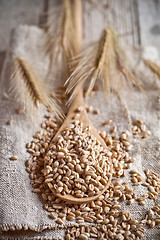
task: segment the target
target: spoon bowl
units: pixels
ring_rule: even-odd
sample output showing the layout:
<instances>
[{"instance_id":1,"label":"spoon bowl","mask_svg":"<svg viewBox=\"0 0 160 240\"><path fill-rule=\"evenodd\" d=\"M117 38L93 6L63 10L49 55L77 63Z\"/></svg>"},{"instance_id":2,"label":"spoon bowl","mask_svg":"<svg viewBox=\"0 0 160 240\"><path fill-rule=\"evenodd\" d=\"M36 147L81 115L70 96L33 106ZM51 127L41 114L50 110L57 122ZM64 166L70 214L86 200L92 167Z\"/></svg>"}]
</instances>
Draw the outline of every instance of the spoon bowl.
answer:
<instances>
[{"instance_id":1,"label":"spoon bowl","mask_svg":"<svg viewBox=\"0 0 160 240\"><path fill-rule=\"evenodd\" d=\"M80 90L74 99L72 103L68 112L68 114L65 120L56 134L52 140L52 142L56 143L58 139L58 138L65 129L76 120L78 120L83 124L83 128L88 127L90 132L100 143L103 147L105 150L107 147L104 141L100 136L98 131L93 125L89 119L86 110L84 103L83 94L83 89L82 86ZM110 165L110 171L107 183L104 187L97 195L90 197L79 198L71 195L69 194L63 195L59 193L56 193L55 189L51 183L47 183L54 196L58 197L59 198L64 201L75 204L81 204L93 201L100 197L107 189L109 186L111 182L112 177L112 173L111 162Z\"/></svg>"}]
</instances>

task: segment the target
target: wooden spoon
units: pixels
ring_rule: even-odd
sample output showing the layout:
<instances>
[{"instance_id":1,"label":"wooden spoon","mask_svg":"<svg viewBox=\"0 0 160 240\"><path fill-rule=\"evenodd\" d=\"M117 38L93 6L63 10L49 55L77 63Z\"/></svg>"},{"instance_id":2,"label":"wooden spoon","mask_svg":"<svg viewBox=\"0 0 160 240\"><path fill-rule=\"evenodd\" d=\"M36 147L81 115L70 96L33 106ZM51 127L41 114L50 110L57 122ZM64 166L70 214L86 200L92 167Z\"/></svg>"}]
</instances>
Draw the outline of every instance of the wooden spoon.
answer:
<instances>
[{"instance_id":1,"label":"wooden spoon","mask_svg":"<svg viewBox=\"0 0 160 240\"><path fill-rule=\"evenodd\" d=\"M100 142L104 149L107 148L107 147L104 141L100 136L97 129L95 128L89 119L85 108L83 97L83 88L81 87L78 93L74 99L71 105L66 118L62 125L56 134L52 141L52 142L56 143L59 135L61 135L62 131L64 131L69 125L75 121L75 114L77 114L77 109L81 106L82 111L78 112L79 114L78 120L83 123L83 128L90 126L90 133ZM100 197L106 190L109 186L111 181L112 175L112 171L111 169L110 174L107 184L105 185L103 190L98 194L94 196L90 197L82 198L78 198L73 196L69 194L64 195L57 193L56 192L52 184L48 182L48 186L55 196L60 198L61 199L70 203L77 204L81 204L93 201Z\"/></svg>"},{"instance_id":2,"label":"wooden spoon","mask_svg":"<svg viewBox=\"0 0 160 240\"><path fill-rule=\"evenodd\" d=\"M61 132L66 129L69 125L69 124L75 122L74 118L78 108L81 106L82 111L79 112L79 116L78 118L83 124L83 128L90 126L90 131L93 136L100 142L104 149L107 148L107 147L104 141L100 136L97 130L92 124L89 119L85 108L83 96L83 86L81 86L78 93L74 99L72 103L68 112L67 117L60 128L55 136L52 141L56 143L57 139L58 136L61 135ZM73 8L73 17L75 26L75 30L76 44L77 48L75 54L75 55L79 53L81 51L82 47L82 35L83 37L82 30L82 4L81 0L73 0L72 6ZM111 181L112 175L112 167L111 169L108 181L106 185L102 191L97 195L90 197L82 198L78 198L68 194L64 195L57 193L56 192L52 184L48 182L48 186L55 196L58 197L64 201L74 204L81 204L93 201L100 197L106 190L109 186Z\"/></svg>"}]
</instances>

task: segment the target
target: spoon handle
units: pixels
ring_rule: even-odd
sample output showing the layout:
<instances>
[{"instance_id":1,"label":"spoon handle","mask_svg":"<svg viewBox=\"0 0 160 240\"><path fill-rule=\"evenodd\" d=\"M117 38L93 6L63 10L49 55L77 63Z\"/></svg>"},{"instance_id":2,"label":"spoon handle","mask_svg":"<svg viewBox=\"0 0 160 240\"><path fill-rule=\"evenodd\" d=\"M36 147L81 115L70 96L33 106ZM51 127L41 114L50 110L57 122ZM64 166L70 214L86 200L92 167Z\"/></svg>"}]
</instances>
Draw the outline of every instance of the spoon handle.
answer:
<instances>
[{"instance_id":1,"label":"spoon handle","mask_svg":"<svg viewBox=\"0 0 160 240\"><path fill-rule=\"evenodd\" d=\"M81 85L78 92L77 93L70 106L68 111L67 118L68 118L72 119L70 118L74 116L72 115L76 115L74 114L79 112L80 113L84 111L86 111L85 108L84 100L83 95L83 85ZM79 106L80 107L82 107L81 111L78 111Z\"/></svg>"}]
</instances>

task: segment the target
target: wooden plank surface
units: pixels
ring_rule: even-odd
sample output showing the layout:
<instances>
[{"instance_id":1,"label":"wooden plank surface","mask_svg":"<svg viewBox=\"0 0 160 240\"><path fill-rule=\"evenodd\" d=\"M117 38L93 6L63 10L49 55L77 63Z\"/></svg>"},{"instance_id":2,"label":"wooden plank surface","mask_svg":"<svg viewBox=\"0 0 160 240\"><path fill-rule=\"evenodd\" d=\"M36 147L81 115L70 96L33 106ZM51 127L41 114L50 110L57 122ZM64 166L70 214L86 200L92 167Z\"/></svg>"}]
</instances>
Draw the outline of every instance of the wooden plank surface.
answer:
<instances>
[{"instance_id":1,"label":"wooden plank surface","mask_svg":"<svg viewBox=\"0 0 160 240\"><path fill-rule=\"evenodd\" d=\"M154 46L158 49L159 55L159 59L160 57L160 0L139 0L138 3L138 7L139 13L138 11L139 19L140 33L141 43L143 46L148 45Z\"/></svg>"},{"instance_id":2,"label":"wooden plank surface","mask_svg":"<svg viewBox=\"0 0 160 240\"><path fill-rule=\"evenodd\" d=\"M84 45L88 45L87 44L98 39L103 29L110 25L111 26L116 29L117 33L121 36L122 41L126 42L133 46L134 46L140 43L139 30L139 24L137 14L138 16L138 5L137 0L106 0L96 1L98 0L87 1L83 1L83 12L84 34ZM49 9L54 9L55 6L60 5L62 1L53 0L49 0Z\"/></svg>"},{"instance_id":3,"label":"wooden plank surface","mask_svg":"<svg viewBox=\"0 0 160 240\"><path fill-rule=\"evenodd\" d=\"M84 38L84 45L88 45L89 43L98 39L103 29L109 25L113 26L116 30L119 36L121 36L121 41L134 46L141 44L144 46L149 45L155 46L159 52L159 60L160 58L160 0L93 0L89 1L85 0L82 0L83 4ZM17 27L19 24L40 25L45 23L47 18L43 13L53 8L58 5L61 5L62 0L0 0L0 70L2 67L3 59L5 55L4 52L9 44L10 35L12 29Z\"/></svg>"},{"instance_id":4,"label":"wooden plank surface","mask_svg":"<svg viewBox=\"0 0 160 240\"><path fill-rule=\"evenodd\" d=\"M84 18L84 29L85 43L88 43L97 39L100 35L103 29L108 26L112 26L117 32L121 37L122 41L126 42L129 44L134 46L140 43L139 40L139 24L137 16L138 13L137 0L114 0L110 1L109 0L105 1L100 1L102 2L101 6L95 3L97 2L96 0L94 5L89 4L86 0L84 3L84 9L85 13Z\"/></svg>"},{"instance_id":5,"label":"wooden plank surface","mask_svg":"<svg viewBox=\"0 0 160 240\"><path fill-rule=\"evenodd\" d=\"M142 42L142 44L147 45L153 45L157 47L160 52L160 0L107 0L99 1L93 0L91 1L83 1L85 14L84 17L84 26L85 24L84 33L86 43L90 41L96 40L97 36L99 36L103 28L110 24L114 27L121 36L124 36L125 41L133 45L136 45ZM42 12L47 11L49 7L52 7L62 2L63 1L51 0L0 0L0 51L4 51L6 48L6 46L9 42L10 34L11 30L20 24L33 24L38 25L40 21L40 23L44 23L46 17L42 15ZM97 4L91 4L88 2L97 2Z\"/></svg>"}]
</instances>

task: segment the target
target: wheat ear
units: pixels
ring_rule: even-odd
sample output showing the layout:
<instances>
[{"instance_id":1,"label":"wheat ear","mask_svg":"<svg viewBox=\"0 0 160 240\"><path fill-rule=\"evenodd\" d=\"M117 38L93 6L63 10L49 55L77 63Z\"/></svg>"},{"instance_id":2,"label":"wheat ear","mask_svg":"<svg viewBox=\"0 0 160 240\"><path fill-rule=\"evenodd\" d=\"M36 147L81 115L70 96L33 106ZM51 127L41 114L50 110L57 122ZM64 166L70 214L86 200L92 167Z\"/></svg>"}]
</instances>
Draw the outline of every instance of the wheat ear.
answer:
<instances>
[{"instance_id":1,"label":"wheat ear","mask_svg":"<svg viewBox=\"0 0 160 240\"><path fill-rule=\"evenodd\" d=\"M60 108L57 104L55 99L50 97L50 92L46 85L40 80L32 69L28 62L23 59L19 57L15 57L13 64L13 66L11 78L12 82L11 87L13 92L18 98L26 111L26 112L30 112L31 108L31 106L33 106L38 109L38 103L41 103L50 110L55 112L56 116L61 117L62 117L62 114Z\"/></svg>"},{"instance_id":2,"label":"wheat ear","mask_svg":"<svg viewBox=\"0 0 160 240\"><path fill-rule=\"evenodd\" d=\"M112 28L109 28L104 30L100 39L98 42L89 47L81 57L78 64L76 68L71 75L67 80L65 84L67 87L66 92L71 94L70 98L68 102L70 104L79 90L80 85L84 83L88 78L90 81L89 86L86 95L90 93L97 79L101 80L103 84L103 88L106 93L109 93L112 88L118 88L117 81L116 79L119 79L120 72L124 77L126 79L130 82L142 89L142 84L140 80L136 79L132 72L125 66L124 61L122 55L123 52L119 46L118 41L114 32Z\"/></svg>"},{"instance_id":3,"label":"wheat ear","mask_svg":"<svg viewBox=\"0 0 160 240\"><path fill-rule=\"evenodd\" d=\"M73 92L72 93L69 100L70 103L72 101L78 91L80 85L84 83L88 78L90 78L90 82L89 87L87 91L87 95L90 93L94 85L97 78L101 78L102 81L104 86L105 91L109 92L110 88L110 76L112 64L111 64L114 60L114 53L112 43L111 32L107 29L105 30L104 30L101 38L99 42L94 44L86 50L84 55L81 58L76 68L68 79L65 84L68 85L67 88L67 93Z\"/></svg>"}]
</instances>

